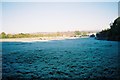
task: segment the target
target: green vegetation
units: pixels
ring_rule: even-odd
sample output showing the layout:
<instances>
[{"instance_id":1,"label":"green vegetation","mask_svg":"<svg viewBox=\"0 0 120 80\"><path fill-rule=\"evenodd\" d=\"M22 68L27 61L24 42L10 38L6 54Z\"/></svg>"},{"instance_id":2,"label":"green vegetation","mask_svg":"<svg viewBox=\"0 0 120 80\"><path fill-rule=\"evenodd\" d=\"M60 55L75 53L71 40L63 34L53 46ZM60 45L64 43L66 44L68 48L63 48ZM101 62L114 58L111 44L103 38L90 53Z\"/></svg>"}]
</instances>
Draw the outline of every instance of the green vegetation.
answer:
<instances>
[{"instance_id":1,"label":"green vegetation","mask_svg":"<svg viewBox=\"0 0 120 80\"><path fill-rule=\"evenodd\" d=\"M75 32L75 36L89 36L87 34L90 32L80 31L75 31L74 34Z\"/></svg>"},{"instance_id":2,"label":"green vegetation","mask_svg":"<svg viewBox=\"0 0 120 80\"><path fill-rule=\"evenodd\" d=\"M2 39L7 38L25 38L38 37L59 37L57 36L64 37L62 36L66 37L64 36L68 37L72 37L79 36L77 37L82 36L86 36L88 32L78 31L69 31L67 32L61 32L47 33L48 32L44 33L32 33L34 34L25 33L11 34L7 34L4 32L3 31L0 35L0 38L4 38Z\"/></svg>"},{"instance_id":3,"label":"green vegetation","mask_svg":"<svg viewBox=\"0 0 120 80\"><path fill-rule=\"evenodd\" d=\"M33 34L26 34L22 33L16 34L7 34L4 32L3 31L0 35L1 37L0 38L23 38L36 37L40 37L44 35L41 34L37 35Z\"/></svg>"},{"instance_id":4,"label":"green vegetation","mask_svg":"<svg viewBox=\"0 0 120 80\"><path fill-rule=\"evenodd\" d=\"M2 32L0 36L2 38L6 38L6 33L4 32Z\"/></svg>"},{"instance_id":5,"label":"green vegetation","mask_svg":"<svg viewBox=\"0 0 120 80\"><path fill-rule=\"evenodd\" d=\"M111 25L110 23L110 29L107 29L103 30L100 32L96 34L96 38L98 39L102 39L116 41L120 41L120 17L119 17L115 20L114 21Z\"/></svg>"},{"instance_id":6,"label":"green vegetation","mask_svg":"<svg viewBox=\"0 0 120 80\"><path fill-rule=\"evenodd\" d=\"M87 36L88 32L82 32L82 36Z\"/></svg>"},{"instance_id":7,"label":"green vegetation","mask_svg":"<svg viewBox=\"0 0 120 80\"><path fill-rule=\"evenodd\" d=\"M0 35L1 37L0 38L4 38L2 39L7 38L25 38L38 37L53 37L62 36L62 34L58 32L56 33L42 34L38 33L40 34L30 34L26 33L25 35L25 33L13 34L7 34L4 32L3 31Z\"/></svg>"},{"instance_id":8,"label":"green vegetation","mask_svg":"<svg viewBox=\"0 0 120 80\"><path fill-rule=\"evenodd\" d=\"M76 34L74 35L81 35L81 33L82 32L78 31L73 32Z\"/></svg>"},{"instance_id":9,"label":"green vegetation","mask_svg":"<svg viewBox=\"0 0 120 80\"><path fill-rule=\"evenodd\" d=\"M3 31L0 35L1 36L3 36L0 38L25 38L38 37L47 37L60 36L60 34L56 33L58 34L26 34L22 33L16 34L5 34Z\"/></svg>"}]
</instances>

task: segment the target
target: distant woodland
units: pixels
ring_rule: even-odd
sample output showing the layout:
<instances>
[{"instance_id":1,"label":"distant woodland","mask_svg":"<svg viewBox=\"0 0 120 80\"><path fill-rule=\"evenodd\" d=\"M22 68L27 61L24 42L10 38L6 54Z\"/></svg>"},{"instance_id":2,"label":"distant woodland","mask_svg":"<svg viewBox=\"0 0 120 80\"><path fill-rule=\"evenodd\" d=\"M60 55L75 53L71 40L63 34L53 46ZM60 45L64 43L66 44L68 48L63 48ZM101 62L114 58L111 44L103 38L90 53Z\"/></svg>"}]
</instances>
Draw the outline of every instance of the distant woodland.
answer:
<instances>
[{"instance_id":1,"label":"distant woodland","mask_svg":"<svg viewBox=\"0 0 120 80\"><path fill-rule=\"evenodd\" d=\"M103 30L100 32L96 34L96 39L103 40L117 41L120 41L120 17L118 17L118 18L114 20L114 22L110 24L110 29L107 29Z\"/></svg>"},{"instance_id":2,"label":"distant woodland","mask_svg":"<svg viewBox=\"0 0 120 80\"><path fill-rule=\"evenodd\" d=\"M0 38L4 38L2 39L7 38L25 38L38 37L76 37L80 36L78 37L83 36L88 36L86 35L92 32L88 31L69 31L67 32L50 32L36 33L25 33L11 34L7 34L4 32L3 31L0 35Z\"/></svg>"},{"instance_id":3,"label":"distant woodland","mask_svg":"<svg viewBox=\"0 0 120 80\"><path fill-rule=\"evenodd\" d=\"M1 33L0 36L1 39L8 38L24 38L39 37L75 37L88 36L89 33L93 33L94 32L86 31L69 31L67 32L50 32L36 33L25 33L11 34L7 34L4 32ZM101 40L105 40L116 41L120 41L120 17L116 18L118 19L115 19L113 23L110 23L110 28L108 29L102 30L102 31L97 33L96 35L96 39ZM92 36L94 36L93 34Z\"/></svg>"}]
</instances>

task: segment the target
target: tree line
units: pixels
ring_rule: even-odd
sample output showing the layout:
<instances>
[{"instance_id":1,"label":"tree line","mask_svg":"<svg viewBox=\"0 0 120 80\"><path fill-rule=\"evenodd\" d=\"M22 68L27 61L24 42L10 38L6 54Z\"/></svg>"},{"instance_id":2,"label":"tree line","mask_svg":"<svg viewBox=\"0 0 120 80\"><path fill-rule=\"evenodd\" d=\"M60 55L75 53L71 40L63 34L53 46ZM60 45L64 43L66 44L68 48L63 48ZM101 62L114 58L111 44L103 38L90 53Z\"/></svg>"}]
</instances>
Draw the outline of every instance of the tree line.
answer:
<instances>
[{"instance_id":1,"label":"tree line","mask_svg":"<svg viewBox=\"0 0 120 80\"><path fill-rule=\"evenodd\" d=\"M38 37L51 37L55 36L53 37L58 36L62 36L58 33L54 34L33 34L25 33L13 34L7 34L4 32L3 31L0 35L0 38L25 38Z\"/></svg>"},{"instance_id":2,"label":"tree line","mask_svg":"<svg viewBox=\"0 0 120 80\"><path fill-rule=\"evenodd\" d=\"M25 38L38 37L51 37L64 36L74 37L79 36L87 36L87 34L88 32L74 31L72 32L57 32L53 33L41 34L43 33L36 34L38 33L34 34L25 33L11 34L7 34L4 32L3 31L0 35L0 38L4 38L2 39L7 38Z\"/></svg>"}]
</instances>

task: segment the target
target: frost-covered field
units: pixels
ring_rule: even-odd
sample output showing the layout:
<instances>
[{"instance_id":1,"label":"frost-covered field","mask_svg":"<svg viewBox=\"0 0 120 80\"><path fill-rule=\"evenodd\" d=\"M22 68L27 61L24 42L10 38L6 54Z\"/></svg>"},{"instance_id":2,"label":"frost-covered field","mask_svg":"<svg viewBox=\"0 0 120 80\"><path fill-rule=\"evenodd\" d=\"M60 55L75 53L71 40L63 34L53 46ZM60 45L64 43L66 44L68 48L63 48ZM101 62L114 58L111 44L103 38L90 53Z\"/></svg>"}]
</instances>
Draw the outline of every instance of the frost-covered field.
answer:
<instances>
[{"instance_id":1,"label":"frost-covered field","mask_svg":"<svg viewBox=\"0 0 120 80\"><path fill-rule=\"evenodd\" d=\"M77 38L79 39L60 40L56 40L44 42L3 42L2 45L2 68L3 72L2 73L3 79L9 79L18 80L15 78L20 78L25 80L28 79L39 79L43 78L48 79L56 79L54 78L62 79L66 78L67 79L80 79L89 78L98 80L98 79L102 80L107 78L108 79L114 79L116 80L117 74L118 62L118 42L110 41L94 40L96 39L90 38Z\"/></svg>"}]
</instances>

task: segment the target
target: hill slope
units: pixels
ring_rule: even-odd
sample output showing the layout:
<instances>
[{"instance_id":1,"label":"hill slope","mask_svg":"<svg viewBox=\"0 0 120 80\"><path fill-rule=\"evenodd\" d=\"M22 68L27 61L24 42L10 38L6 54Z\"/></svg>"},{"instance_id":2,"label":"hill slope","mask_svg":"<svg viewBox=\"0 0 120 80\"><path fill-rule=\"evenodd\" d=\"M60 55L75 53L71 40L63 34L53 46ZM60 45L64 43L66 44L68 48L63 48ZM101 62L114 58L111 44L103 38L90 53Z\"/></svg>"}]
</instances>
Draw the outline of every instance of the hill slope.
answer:
<instances>
[{"instance_id":1,"label":"hill slope","mask_svg":"<svg viewBox=\"0 0 120 80\"><path fill-rule=\"evenodd\" d=\"M117 18L117 20L116 18L112 24L110 24L110 29L104 30L96 34L96 38L98 39L109 40L116 41L120 41L120 17Z\"/></svg>"}]
</instances>

